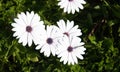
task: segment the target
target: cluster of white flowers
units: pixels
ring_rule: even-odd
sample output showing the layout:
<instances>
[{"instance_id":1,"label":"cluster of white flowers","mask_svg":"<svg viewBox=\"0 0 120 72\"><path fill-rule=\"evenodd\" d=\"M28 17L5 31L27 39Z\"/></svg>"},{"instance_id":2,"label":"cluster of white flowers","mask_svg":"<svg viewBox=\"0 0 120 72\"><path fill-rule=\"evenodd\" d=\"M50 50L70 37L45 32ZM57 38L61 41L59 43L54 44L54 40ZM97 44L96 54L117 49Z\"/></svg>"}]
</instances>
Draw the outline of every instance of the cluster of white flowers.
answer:
<instances>
[{"instance_id":1,"label":"cluster of white flowers","mask_svg":"<svg viewBox=\"0 0 120 72\"><path fill-rule=\"evenodd\" d=\"M69 21L68 19L66 23L63 19L62 19L57 22L57 26L54 25L48 26L45 27L44 23L45 22L41 21L40 16L32 11L32 12L28 13L30 12L23 13L22 11L17 17L19 17L14 19L14 20L16 22L12 23L12 27L13 25L12 31L16 32L12 35L17 38L19 43L22 43L23 47L24 46L28 45L30 47L32 45L33 41L36 46L35 50L40 50L40 53L44 53L45 56L49 57L51 53L54 57L56 54L59 59L60 57L60 62L64 61L63 62L64 64L68 63L73 65L78 63L78 59L76 58L83 59L83 57L82 55L86 53L84 51L87 49L83 47L84 43L82 41L81 43L81 38L78 37L82 35L82 34L80 29L78 29L78 25L74 25L74 21ZM64 11L66 12L67 10L69 14L71 10L73 14L75 11L75 10L79 11L78 8L83 8L81 4L78 4L81 3L86 3L82 0L59 0L62 1L58 4L61 5L61 8L65 7ZM73 3L77 4L77 6L76 7ZM69 4L67 6L63 5L65 4ZM73 5L73 6L71 9L71 5ZM77 3L78 1L79 3Z\"/></svg>"}]
</instances>

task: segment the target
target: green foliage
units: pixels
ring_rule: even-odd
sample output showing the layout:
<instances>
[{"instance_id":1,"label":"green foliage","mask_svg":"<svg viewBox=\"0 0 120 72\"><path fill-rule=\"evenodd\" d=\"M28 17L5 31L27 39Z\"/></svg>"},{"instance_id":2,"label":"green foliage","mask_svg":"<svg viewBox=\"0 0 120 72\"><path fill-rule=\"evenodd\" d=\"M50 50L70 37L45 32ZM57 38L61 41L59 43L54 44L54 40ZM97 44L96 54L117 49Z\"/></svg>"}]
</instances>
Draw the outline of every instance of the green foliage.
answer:
<instances>
[{"instance_id":1,"label":"green foliage","mask_svg":"<svg viewBox=\"0 0 120 72\"><path fill-rule=\"evenodd\" d=\"M86 0L87 4L84 5L85 8L78 13L77 12L73 15L71 14L67 14L63 12L63 9L60 9L57 5L58 1L56 0L0 0L0 72L104 72L102 71L109 72L119 72L120 68L120 17L120 1L118 0ZM42 20L44 21L46 25L55 25L58 20L61 19L67 20L67 19L76 21L74 23L80 26L78 27L82 30L83 34L81 37L84 42L85 42L85 46L87 50L83 60L79 60L79 63L75 65L64 65L64 64L58 61L60 60L56 57L51 56L47 58L42 54L35 50L35 46L29 47L25 46L25 47L18 43L18 40L13 37L13 33L11 30L12 28L11 23L14 22L14 18L16 17L18 13L22 12L26 12L27 11L34 11L40 15Z\"/></svg>"}]
</instances>

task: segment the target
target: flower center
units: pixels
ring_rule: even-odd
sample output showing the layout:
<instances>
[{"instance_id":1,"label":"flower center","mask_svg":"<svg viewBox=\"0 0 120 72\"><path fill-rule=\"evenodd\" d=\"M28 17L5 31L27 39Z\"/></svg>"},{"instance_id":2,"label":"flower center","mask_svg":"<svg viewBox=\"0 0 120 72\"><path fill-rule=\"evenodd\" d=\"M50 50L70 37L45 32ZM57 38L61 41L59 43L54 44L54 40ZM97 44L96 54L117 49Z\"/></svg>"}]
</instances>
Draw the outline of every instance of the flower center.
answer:
<instances>
[{"instance_id":1,"label":"flower center","mask_svg":"<svg viewBox=\"0 0 120 72\"><path fill-rule=\"evenodd\" d=\"M53 43L53 39L52 38L48 38L47 41L48 44L52 44Z\"/></svg>"},{"instance_id":2,"label":"flower center","mask_svg":"<svg viewBox=\"0 0 120 72\"><path fill-rule=\"evenodd\" d=\"M67 1L72 2L74 0L69 0Z\"/></svg>"},{"instance_id":3,"label":"flower center","mask_svg":"<svg viewBox=\"0 0 120 72\"><path fill-rule=\"evenodd\" d=\"M32 31L32 27L31 26L27 26L26 29L27 32L31 32Z\"/></svg>"},{"instance_id":4,"label":"flower center","mask_svg":"<svg viewBox=\"0 0 120 72\"><path fill-rule=\"evenodd\" d=\"M69 36L68 32L64 32L63 34L69 37Z\"/></svg>"},{"instance_id":5,"label":"flower center","mask_svg":"<svg viewBox=\"0 0 120 72\"><path fill-rule=\"evenodd\" d=\"M72 52L73 51L73 47L69 46L67 49L68 52Z\"/></svg>"}]
</instances>

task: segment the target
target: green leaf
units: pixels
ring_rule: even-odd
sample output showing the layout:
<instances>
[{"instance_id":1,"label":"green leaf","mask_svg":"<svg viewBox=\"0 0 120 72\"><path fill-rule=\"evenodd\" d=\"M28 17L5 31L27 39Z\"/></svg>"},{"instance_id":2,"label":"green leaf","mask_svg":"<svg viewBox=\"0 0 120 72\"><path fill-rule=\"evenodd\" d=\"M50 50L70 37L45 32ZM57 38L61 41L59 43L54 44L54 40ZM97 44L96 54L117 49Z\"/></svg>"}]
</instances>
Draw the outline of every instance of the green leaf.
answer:
<instances>
[{"instance_id":1,"label":"green leaf","mask_svg":"<svg viewBox=\"0 0 120 72\"><path fill-rule=\"evenodd\" d=\"M109 38L105 38L105 40L103 42L103 47L112 51L114 51L113 43L113 39Z\"/></svg>"},{"instance_id":2,"label":"green leaf","mask_svg":"<svg viewBox=\"0 0 120 72\"><path fill-rule=\"evenodd\" d=\"M88 36L89 39L92 44L96 44L96 37L94 36Z\"/></svg>"},{"instance_id":3,"label":"green leaf","mask_svg":"<svg viewBox=\"0 0 120 72\"><path fill-rule=\"evenodd\" d=\"M32 57L29 59L33 62L38 62L39 60L37 56L36 57Z\"/></svg>"}]
</instances>

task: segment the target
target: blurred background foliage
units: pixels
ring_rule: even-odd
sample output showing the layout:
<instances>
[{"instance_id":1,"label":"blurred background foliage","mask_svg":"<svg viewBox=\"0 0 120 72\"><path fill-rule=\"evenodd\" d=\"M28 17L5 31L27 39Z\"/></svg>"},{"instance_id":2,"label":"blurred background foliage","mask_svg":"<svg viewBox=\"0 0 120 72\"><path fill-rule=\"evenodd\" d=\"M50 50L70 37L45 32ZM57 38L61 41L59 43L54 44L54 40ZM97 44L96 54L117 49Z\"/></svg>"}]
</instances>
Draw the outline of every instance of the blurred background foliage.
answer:
<instances>
[{"instance_id":1,"label":"blurred background foliage","mask_svg":"<svg viewBox=\"0 0 120 72\"><path fill-rule=\"evenodd\" d=\"M0 72L104 72L119 72L120 68L120 17L120 0L86 0L87 3L84 5L84 9L82 11L81 9L79 13L76 12L73 16L72 14L67 14L63 12L63 9L60 9L58 5L57 6L58 1L56 0L0 0ZM86 54L84 56L84 60L79 60L79 63L75 65L63 65L63 63L59 62L58 58L51 55L51 56L47 58L42 54L35 50L35 46L30 47L26 46L25 47L18 43L18 40L15 39L12 35L13 35L11 23L15 22L14 21L14 18L16 18L18 13L22 12L26 12L27 11L34 11L40 15L42 20L44 21L46 25L56 25L56 22L61 19L68 20L66 19L73 20L74 20L75 24L78 25L81 30L82 30L83 34L81 37L82 39L85 43L86 50Z\"/></svg>"}]
</instances>

